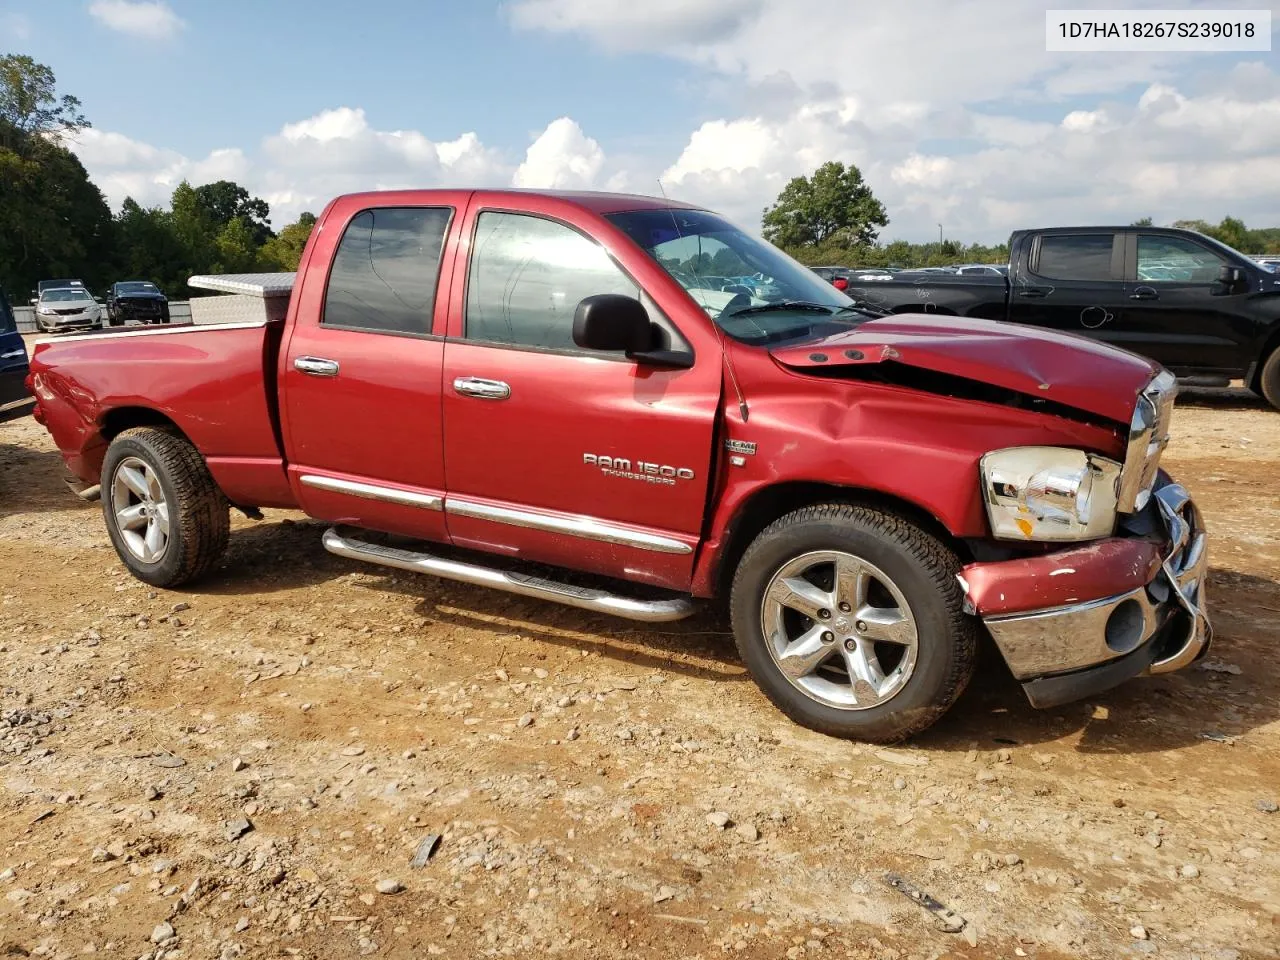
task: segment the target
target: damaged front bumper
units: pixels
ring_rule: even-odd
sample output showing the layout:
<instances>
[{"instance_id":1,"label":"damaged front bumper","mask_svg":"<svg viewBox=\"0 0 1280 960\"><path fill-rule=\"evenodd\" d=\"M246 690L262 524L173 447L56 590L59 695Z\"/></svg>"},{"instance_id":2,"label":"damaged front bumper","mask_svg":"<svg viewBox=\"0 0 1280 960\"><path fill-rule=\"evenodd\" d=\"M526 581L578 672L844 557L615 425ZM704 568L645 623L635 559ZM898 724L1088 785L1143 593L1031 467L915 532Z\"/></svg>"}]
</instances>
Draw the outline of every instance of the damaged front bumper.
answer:
<instances>
[{"instance_id":1,"label":"damaged front bumper","mask_svg":"<svg viewBox=\"0 0 1280 960\"><path fill-rule=\"evenodd\" d=\"M1021 683L1033 707L1052 707L1104 691L1142 673L1157 674L1180 670L1206 654L1212 635L1204 598L1207 557L1206 539L1197 509L1184 487L1170 482L1156 491L1149 509L1157 537L1114 537L1082 547L1026 558L968 565L961 576L971 611L980 615L1014 675Z\"/></svg>"}]
</instances>

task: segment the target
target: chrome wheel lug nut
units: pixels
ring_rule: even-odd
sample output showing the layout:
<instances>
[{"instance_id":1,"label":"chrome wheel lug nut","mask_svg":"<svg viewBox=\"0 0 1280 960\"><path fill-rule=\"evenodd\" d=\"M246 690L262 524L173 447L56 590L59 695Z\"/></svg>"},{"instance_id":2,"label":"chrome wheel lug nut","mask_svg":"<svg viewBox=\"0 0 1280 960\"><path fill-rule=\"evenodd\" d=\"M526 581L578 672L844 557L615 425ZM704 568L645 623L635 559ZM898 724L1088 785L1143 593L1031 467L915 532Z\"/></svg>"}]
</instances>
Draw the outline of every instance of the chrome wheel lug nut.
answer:
<instances>
[{"instance_id":1,"label":"chrome wheel lug nut","mask_svg":"<svg viewBox=\"0 0 1280 960\"><path fill-rule=\"evenodd\" d=\"M853 639L849 639L844 642L844 646L847 651L852 652L856 650L856 643Z\"/></svg>"},{"instance_id":2,"label":"chrome wheel lug nut","mask_svg":"<svg viewBox=\"0 0 1280 960\"><path fill-rule=\"evenodd\" d=\"M829 631L825 631L822 635L823 642L829 643L835 641L835 635Z\"/></svg>"},{"instance_id":3,"label":"chrome wheel lug nut","mask_svg":"<svg viewBox=\"0 0 1280 960\"><path fill-rule=\"evenodd\" d=\"M867 626L866 621L858 620L855 625L856 630L861 633L867 631Z\"/></svg>"},{"instance_id":4,"label":"chrome wheel lug nut","mask_svg":"<svg viewBox=\"0 0 1280 960\"><path fill-rule=\"evenodd\" d=\"M847 602L840 602L839 607L840 611L846 613L851 611L851 605Z\"/></svg>"},{"instance_id":5,"label":"chrome wheel lug nut","mask_svg":"<svg viewBox=\"0 0 1280 960\"><path fill-rule=\"evenodd\" d=\"M823 608L818 611L818 615L820 619L825 620L830 619L832 615L830 610Z\"/></svg>"}]
</instances>

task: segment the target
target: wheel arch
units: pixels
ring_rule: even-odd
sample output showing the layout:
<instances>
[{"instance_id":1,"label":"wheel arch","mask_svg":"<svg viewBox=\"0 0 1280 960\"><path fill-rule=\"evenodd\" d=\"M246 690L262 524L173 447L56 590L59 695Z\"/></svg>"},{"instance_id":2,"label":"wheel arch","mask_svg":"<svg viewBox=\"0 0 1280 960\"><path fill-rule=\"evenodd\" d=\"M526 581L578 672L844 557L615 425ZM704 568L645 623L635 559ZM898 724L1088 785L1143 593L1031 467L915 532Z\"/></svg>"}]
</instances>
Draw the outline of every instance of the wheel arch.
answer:
<instances>
[{"instance_id":1,"label":"wheel arch","mask_svg":"<svg viewBox=\"0 0 1280 960\"><path fill-rule=\"evenodd\" d=\"M108 443L125 430L137 427L152 427L164 429L190 440L175 421L163 412L145 406L124 406L107 411L99 420L99 430L104 440Z\"/></svg>"},{"instance_id":2,"label":"wheel arch","mask_svg":"<svg viewBox=\"0 0 1280 960\"><path fill-rule=\"evenodd\" d=\"M1266 337L1254 363L1250 380L1246 385L1251 390L1260 393L1263 370L1269 358L1275 351L1280 350L1280 320L1277 320Z\"/></svg>"},{"instance_id":3,"label":"wheel arch","mask_svg":"<svg viewBox=\"0 0 1280 960\"><path fill-rule=\"evenodd\" d=\"M963 540L958 538L931 512L914 502L882 491L813 481L787 481L763 487L754 492L739 505L726 527L722 544L713 559L705 583L707 594L718 597L727 597L734 570L749 546L762 531L777 519L795 510L825 502L849 503L878 509L904 517L934 536L953 550L966 562L972 559Z\"/></svg>"}]
</instances>

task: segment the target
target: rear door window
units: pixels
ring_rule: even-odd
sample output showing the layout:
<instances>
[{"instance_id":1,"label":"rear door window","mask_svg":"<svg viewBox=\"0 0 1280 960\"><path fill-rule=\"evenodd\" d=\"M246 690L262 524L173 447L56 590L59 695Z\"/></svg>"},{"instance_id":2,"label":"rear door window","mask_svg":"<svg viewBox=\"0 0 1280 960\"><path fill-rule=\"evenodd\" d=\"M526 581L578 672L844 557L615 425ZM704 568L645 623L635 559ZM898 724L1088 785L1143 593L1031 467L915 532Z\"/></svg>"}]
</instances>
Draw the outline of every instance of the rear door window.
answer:
<instances>
[{"instance_id":1,"label":"rear door window","mask_svg":"<svg viewBox=\"0 0 1280 960\"><path fill-rule=\"evenodd\" d=\"M321 323L325 326L395 334L430 335L444 239L453 213L451 207L387 208L362 210L348 223L336 252L330 274Z\"/></svg>"},{"instance_id":2,"label":"rear door window","mask_svg":"<svg viewBox=\"0 0 1280 960\"><path fill-rule=\"evenodd\" d=\"M1036 274L1047 279L1097 281L1121 280L1112 270L1113 258L1114 234L1080 234L1076 235L1045 235L1040 238L1038 255L1034 270Z\"/></svg>"}]
</instances>

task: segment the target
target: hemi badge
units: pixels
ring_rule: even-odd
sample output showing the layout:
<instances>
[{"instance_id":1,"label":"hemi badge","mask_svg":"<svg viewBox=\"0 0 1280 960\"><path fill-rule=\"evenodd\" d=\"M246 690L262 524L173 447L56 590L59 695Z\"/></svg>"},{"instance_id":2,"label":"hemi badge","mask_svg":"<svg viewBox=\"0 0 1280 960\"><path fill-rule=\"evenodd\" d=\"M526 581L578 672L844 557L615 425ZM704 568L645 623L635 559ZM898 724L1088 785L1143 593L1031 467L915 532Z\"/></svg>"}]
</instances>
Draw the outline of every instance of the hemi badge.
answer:
<instances>
[{"instance_id":1,"label":"hemi badge","mask_svg":"<svg viewBox=\"0 0 1280 960\"><path fill-rule=\"evenodd\" d=\"M739 440L728 439L724 442L727 450L733 453L752 455L756 454L757 443Z\"/></svg>"}]
</instances>

